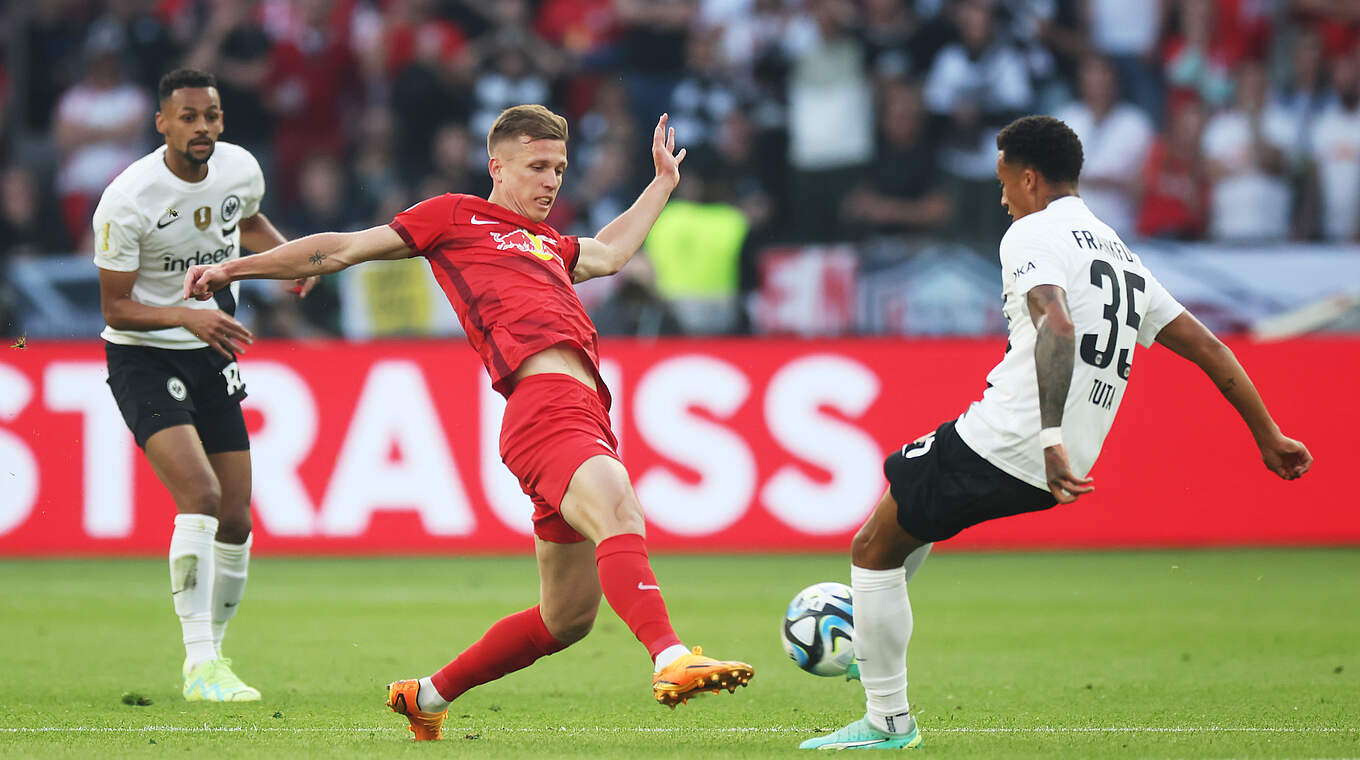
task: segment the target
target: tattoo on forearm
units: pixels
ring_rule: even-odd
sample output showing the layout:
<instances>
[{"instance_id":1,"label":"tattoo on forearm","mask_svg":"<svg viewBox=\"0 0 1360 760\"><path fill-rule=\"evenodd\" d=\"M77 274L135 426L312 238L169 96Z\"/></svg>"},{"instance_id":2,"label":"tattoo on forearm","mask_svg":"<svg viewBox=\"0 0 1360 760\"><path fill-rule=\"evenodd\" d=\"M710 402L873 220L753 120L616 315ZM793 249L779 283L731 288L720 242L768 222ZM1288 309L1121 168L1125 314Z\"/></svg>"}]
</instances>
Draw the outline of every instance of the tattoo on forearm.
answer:
<instances>
[{"instance_id":1,"label":"tattoo on forearm","mask_svg":"<svg viewBox=\"0 0 1360 760\"><path fill-rule=\"evenodd\" d=\"M1036 342L1035 353L1041 420L1042 427L1060 426L1071 382L1074 362L1074 340L1072 336L1053 333L1045 325L1040 328Z\"/></svg>"},{"instance_id":2,"label":"tattoo on forearm","mask_svg":"<svg viewBox=\"0 0 1360 760\"><path fill-rule=\"evenodd\" d=\"M320 266L327 257L328 256L317 251L307 260L314 265Z\"/></svg>"},{"instance_id":3,"label":"tattoo on forearm","mask_svg":"<svg viewBox=\"0 0 1360 760\"><path fill-rule=\"evenodd\" d=\"M1220 392L1225 394L1235 388L1237 384L1236 377L1229 377L1220 387Z\"/></svg>"}]
</instances>

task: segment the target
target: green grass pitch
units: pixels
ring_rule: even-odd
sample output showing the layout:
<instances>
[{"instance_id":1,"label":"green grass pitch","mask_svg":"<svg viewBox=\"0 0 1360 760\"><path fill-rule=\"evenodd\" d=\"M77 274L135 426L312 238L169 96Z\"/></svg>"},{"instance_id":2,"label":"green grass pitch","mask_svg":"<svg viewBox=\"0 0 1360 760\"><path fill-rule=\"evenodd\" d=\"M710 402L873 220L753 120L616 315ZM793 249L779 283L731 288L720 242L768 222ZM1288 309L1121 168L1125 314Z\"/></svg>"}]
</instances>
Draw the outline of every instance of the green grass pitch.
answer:
<instances>
[{"instance_id":1,"label":"green grass pitch","mask_svg":"<svg viewBox=\"0 0 1360 760\"><path fill-rule=\"evenodd\" d=\"M659 556L653 560L680 635L719 657L747 659L757 671L750 688L703 698L672 711L652 703L647 655L607 607L588 639L517 674L472 691L452 705L444 743L412 744L401 719L383 708L387 680L427 674L475 640L494 619L535 602L537 576L530 557L419 559L258 559L252 567L247 596L226 640L238 674L265 694L263 703L225 706L184 703L177 692L181 648L164 561L0 561L0 757L346 758L351 757L798 757L797 742L862 715L863 695L857 684L805 675L786 660L777 638L782 607L804 584L849 578L846 556L800 556ZM1360 757L1360 550L1338 549L1039 554L943 554L931 557L911 586L917 624L909 658L911 701L926 740L919 752L942 758L1258 758ZM149 697L148 706L123 704L124 691Z\"/></svg>"}]
</instances>

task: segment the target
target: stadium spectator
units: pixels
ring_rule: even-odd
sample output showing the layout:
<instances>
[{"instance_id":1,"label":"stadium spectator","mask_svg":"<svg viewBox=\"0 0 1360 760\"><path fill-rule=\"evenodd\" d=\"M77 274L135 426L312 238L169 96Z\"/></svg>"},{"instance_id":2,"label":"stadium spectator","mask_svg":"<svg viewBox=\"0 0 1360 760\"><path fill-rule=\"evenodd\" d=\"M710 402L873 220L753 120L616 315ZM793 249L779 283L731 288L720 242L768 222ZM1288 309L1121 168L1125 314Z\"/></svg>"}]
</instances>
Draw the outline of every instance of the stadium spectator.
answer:
<instances>
[{"instance_id":1,"label":"stadium spectator","mask_svg":"<svg viewBox=\"0 0 1360 760\"><path fill-rule=\"evenodd\" d=\"M568 199L577 211L574 215L574 227L578 230L598 230L625 210L636 195L630 175L626 157L629 153L629 145L622 141L600 143L580 180L570 183L566 187Z\"/></svg>"},{"instance_id":2,"label":"stadium spectator","mask_svg":"<svg viewBox=\"0 0 1360 760\"><path fill-rule=\"evenodd\" d=\"M1267 105L1267 73L1260 62L1253 61L1240 65L1237 74L1235 106L1211 117L1206 127L1202 143L1212 185L1208 232L1211 239L1222 241L1259 241L1282 240L1289 236L1291 227L1292 191L1286 177L1287 169L1284 153L1291 143L1290 122L1287 114Z\"/></svg>"},{"instance_id":3,"label":"stadium spectator","mask_svg":"<svg viewBox=\"0 0 1360 760\"><path fill-rule=\"evenodd\" d=\"M1337 57L1331 64L1331 79L1335 100L1314 124L1310 140L1319 183L1321 206L1321 228L1324 239L1336 242L1360 242L1360 42L1350 54Z\"/></svg>"},{"instance_id":4,"label":"stadium spectator","mask_svg":"<svg viewBox=\"0 0 1360 760\"><path fill-rule=\"evenodd\" d=\"M458 123L448 123L440 126L435 135L431 164L432 172L424 177L418 186L416 194L421 197L427 197L445 192L460 192L484 197L492 190L481 159L484 154L482 147L473 143L467 129Z\"/></svg>"},{"instance_id":5,"label":"stadium spectator","mask_svg":"<svg viewBox=\"0 0 1360 760\"><path fill-rule=\"evenodd\" d=\"M725 65L737 71L752 73L758 65L777 56L791 16L790 5L780 0L701 0L695 21L696 27L703 34L717 33L719 53Z\"/></svg>"},{"instance_id":6,"label":"stadium spectator","mask_svg":"<svg viewBox=\"0 0 1360 760\"><path fill-rule=\"evenodd\" d=\"M710 146L716 139L719 126L723 120L741 106L738 81L721 64L717 48L717 35L712 32L696 32L690 35L687 47L686 71L672 93L670 112L672 125L697 150Z\"/></svg>"},{"instance_id":7,"label":"stadium spectator","mask_svg":"<svg viewBox=\"0 0 1360 760\"><path fill-rule=\"evenodd\" d=\"M959 235L981 241L998 239L1005 229L1005 217L996 202L994 171L995 149L991 142L996 131L1029 107L1034 97L1027 61L1017 48L997 35L994 10L985 0L961 0L953 10L960 40L943 48L933 60L924 88L925 103L939 125L935 130L942 134L942 167L954 180L956 222L952 226Z\"/></svg>"},{"instance_id":8,"label":"stadium spectator","mask_svg":"<svg viewBox=\"0 0 1360 760\"><path fill-rule=\"evenodd\" d=\"M17 126L23 131L36 135L46 135L50 131L56 111L56 105L61 94L84 78L86 60L81 53L90 32L84 17L82 0L45 0L41 2L10 5L8 20L20 28L15 37L14 53L18 60L17 72L23 73L23 87L14 93L23 100L18 110L23 114L23 123Z\"/></svg>"},{"instance_id":9,"label":"stadium spectator","mask_svg":"<svg viewBox=\"0 0 1360 760\"><path fill-rule=\"evenodd\" d=\"M601 335L614 335L647 338L682 335L685 331L670 305L656 290L654 269L645 254L633 258L618 274L619 281L608 298L591 310L591 317Z\"/></svg>"},{"instance_id":10,"label":"stadium spectator","mask_svg":"<svg viewBox=\"0 0 1360 760\"><path fill-rule=\"evenodd\" d=\"M349 205L345 172L338 160L324 153L317 153L305 159L299 172L298 203L282 218L280 226L287 230L291 239L326 229L353 229L358 215ZM337 283L335 278L321 278L307 298L297 303L297 309L311 326L327 335L337 336L341 334Z\"/></svg>"},{"instance_id":11,"label":"stadium spectator","mask_svg":"<svg viewBox=\"0 0 1360 760\"><path fill-rule=\"evenodd\" d=\"M204 28L186 57L186 65L199 70L216 72L220 94L224 103L230 105L224 114L225 131L231 142L239 144L251 151L266 169L272 165L273 116L267 106L264 98L270 67L270 54L273 44L259 20L256 4L251 0L234 0L214 3Z\"/></svg>"},{"instance_id":12,"label":"stadium spectator","mask_svg":"<svg viewBox=\"0 0 1360 760\"><path fill-rule=\"evenodd\" d=\"M275 169L271 181L285 209L298 202L298 182L302 165L311 155L341 156L348 139L345 131L364 98L363 88L355 84L360 82L358 61L351 47L349 17L355 0L298 0L295 17L290 15L280 26L286 32L275 43L270 55L270 70L266 79L267 102L276 117L273 139Z\"/></svg>"},{"instance_id":13,"label":"stadium spectator","mask_svg":"<svg viewBox=\"0 0 1360 760\"><path fill-rule=\"evenodd\" d=\"M616 0L615 7L621 27L620 64L632 109L634 123L645 123L656 114L669 110L672 91L683 74L686 41L696 16L697 6L695 0Z\"/></svg>"},{"instance_id":14,"label":"stadium spectator","mask_svg":"<svg viewBox=\"0 0 1360 760\"><path fill-rule=\"evenodd\" d=\"M1292 128L1293 138L1287 151L1293 161L1311 154L1309 140L1312 124L1328 103L1331 95L1324 86L1323 53L1321 41L1318 35L1310 30L1303 30L1296 34L1289 55L1289 75L1283 86L1272 90L1271 99L1272 106L1282 112L1288 114L1293 124Z\"/></svg>"},{"instance_id":15,"label":"stadium spectator","mask_svg":"<svg viewBox=\"0 0 1360 760\"><path fill-rule=\"evenodd\" d=\"M872 89L865 63L865 49L853 29L855 6L848 0L810 0L806 12L792 21L784 46L792 64L788 79L788 126L790 181L790 220L801 239L821 242L842 239L847 233L840 221L839 206L873 156L874 117Z\"/></svg>"},{"instance_id":16,"label":"stadium spectator","mask_svg":"<svg viewBox=\"0 0 1360 760\"><path fill-rule=\"evenodd\" d=\"M931 60L922 37L922 27L911 4L897 0L866 0L863 4L863 20L862 27L870 70L881 85L910 76L920 77L928 68Z\"/></svg>"},{"instance_id":17,"label":"stadium spectator","mask_svg":"<svg viewBox=\"0 0 1360 760\"><path fill-rule=\"evenodd\" d=\"M395 118L390 108L375 105L367 108L359 122L355 143L355 151L350 161L353 173L353 181L350 188L350 206L364 217L370 217L375 207L394 190L403 184L396 156Z\"/></svg>"},{"instance_id":18,"label":"stadium spectator","mask_svg":"<svg viewBox=\"0 0 1360 760\"><path fill-rule=\"evenodd\" d=\"M505 108L518 103L543 103L549 100L549 80L542 71L536 69L533 61L517 43L507 41L503 46L486 48L485 53L486 68L474 81L474 109L469 126L475 133L487 133L497 117Z\"/></svg>"},{"instance_id":19,"label":"stadium spectator","mask_svg":"<svg viewBox=\"0 0 1360 760\"><path fill-rule=\"evenodd\" d=\"M147 91L154 91L162 74L171 69L180 56L180 44L172 36L171 31L156 12L157 0L107 0L107 12L95 22L96 26L106 24L117 26L122 33L124 42L122 52L129 79Z\"/></svg>"},{"instance_id":20,"label":"stadium spectator","mask_svg":"<svg viewBox=\"0 0 1360 760\"><path fill-rule=\"evenodd\" d=\"M143 90L124 78L120 53L126 41L121 28L110 23L93 26L84 47L85 74L82 81L61 95L53 121L53 135L61 162L56 184L68 237L79 244L90 237L89 220L96 200L109 182L144 152L150 127L147 117L152 105L151 100Z\"/></svg>"},{"instance_id":21,"label":"stadium spectator","mask_svg":"<svg viewBox=\"0 0 1360 760\"><path fill-rule=\"evenodd\" d=\"M692 170L683 175L674 197L660 214L645 242L645 252L655 271L655 290L670 304L687 334L720 334L733 331L740 322L740 290L741 254L749 232L749 224L740 210L731 204L717 199L698 171Z\"/></svg>"},{"instance_id":22,"label":"stadium spectator","mask_svg":"<svg viewBox=\"0 0 1360 760\"><path fill-rule=\"evenodd\" d=\"M618 54L617 43L620 35L619 22L613 0L545 0L539 6L533 21L533 31L547 43L561 50L578 68L593 69L613 64Z\"/></svg>"},{"instance_id":23,"label":"stadium spectator","mask_svg":"<svg viewBox=\"0 0 1360 760\"><path fill-rule=\"evenodd\" d=\"M1225 20L1217 18L1216 0L1185 0L1178 7L1176 31L1166 42L1163 55L1165 77L1170 87L1167 108L1172 110L1187 99L1200 98L1213 107L1225 107L1233 98L1233 71L1244 58L1244 52L1237 37L1224 29Z\"/></svg>"},{"instance_id":24,"label":"stadium spectator","mask_svg":"<svg viewBox=\"0 0 1360 760\"><path fill-rule=\"evenodd\" d=\"M386 0L381 19L381 30L372 49L383 76L390 79L407 67L416 58L432 60L445 65L464 53L468 40L461 28L452 20L439 15L436 0Z\"/></svg>"},{"instance_id":25,"label":"stadium spectator","mask_svg":"<svg viewBox=\"0 0 1360 760\"><path fill-rule=\"evenodd\" d=\"M953 206L944 190L934 151L926 139L925 111L919 87L900 80L884 87L881 92L878 121L878 140L875 160L854 192L845 199L841 211L860 237L885 234L929 233L949 221Z\"/></svg>"},{"instance_id":26,"label":"stadium spectator","mask_svg":"<svg viewBox=\"0 0 1360 760\"><path fill-rule=\"evenodd\" d=\"M8 261L18 256L34 256L69 250L71 246L65 227L51 208L40 203L42 195L38 178L27 168L12 164L0 171L0 272Z\"/></svg>"},{"instance_id":27,"label":"stadium spectator","mask_svg":"<svg viewBox=\"0 0 1360 760\"><path fill-rule=\"evenodd\" d=\"M1172 113L1171 123L1151 146L1140 175L1137 231L1140 236L1184 240L1193 240L1202 238L1207 222L1209 189L1205 163L1200 148L1207 115L1205 106L1196 99L1185 103Z\"/></svg>"},{"instance_id":28,"label":"stadium spectator","mask_svg":"<svg viewBox=\"0 0 1360 760\"><path fill-rule=\"evenodd\" d=\"M1136 208L1135 188L1139 170L1144 164L1155 131L1150 120L1136 105L1119 101L1117 74L1107 60L1093 55L1083 62L1080 73L1080 99L1059 110L1055 115L1078 135L1085 153L1081 183L1082 196L1090 210L1122 236L1130 236L1135 230Z\"/></svg>"},{"instance_id":29,"label":"stadium spectator","mask_svg":"<svg viewBox=\"0 0 1360 760\"><path fill-rule=\"evenodd\" d=\"M1124 0L1085 0L1083 6L1086 29L1094 52L1105 56L1118 73L1119 90L1153 119L1160 122L1164 115L1165 95L1158 48L1169 2L1162 0L1141 3Z\"/></svg>"}]
</instances>

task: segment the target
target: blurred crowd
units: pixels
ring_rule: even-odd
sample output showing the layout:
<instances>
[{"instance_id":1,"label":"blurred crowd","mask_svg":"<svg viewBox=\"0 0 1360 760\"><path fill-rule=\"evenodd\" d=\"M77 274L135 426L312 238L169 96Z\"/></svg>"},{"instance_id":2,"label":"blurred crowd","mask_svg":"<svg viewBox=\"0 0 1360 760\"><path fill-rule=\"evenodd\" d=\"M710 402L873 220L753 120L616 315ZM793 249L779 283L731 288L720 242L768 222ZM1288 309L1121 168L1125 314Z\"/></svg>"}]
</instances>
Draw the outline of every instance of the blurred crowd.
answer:
<instances>
[{"instance_id":1,"label":"blurred crowd","mask_svg":"<svg viewBox=\"0 0 1360 760\"><path fill-rule=\"evenodd\" d=\"M570 171L549 223L571 233L592 234L630 203L651 175L647 142L658 115L665 111L690 154L665 227L647 245L652 256L638 282L706 276L682 251L718 251L739 270L691 285L751 288L759 251L771 246L911 235L957 241L991 251L1007 225L994 175L995 131L1015 116L1036 112L1057 115L1081 136L1086 156L1080 189L1094 211L1124 236L1223 241L1360 240L1360 3L1348 0L45 0L5 5L0 60L0 258L89 251L91 210L106 184L126 165L160 143L152 127L155 82L163 72L183 64L217 75L226 115L225 139L250 148L270 181L264 209L288 236L379 225L415 201L443 192L488 193L484 136L499 111L515 103L543 102L571 120ZM627 304L628 287L610 298Z\"/></svg>"}]
</instances>

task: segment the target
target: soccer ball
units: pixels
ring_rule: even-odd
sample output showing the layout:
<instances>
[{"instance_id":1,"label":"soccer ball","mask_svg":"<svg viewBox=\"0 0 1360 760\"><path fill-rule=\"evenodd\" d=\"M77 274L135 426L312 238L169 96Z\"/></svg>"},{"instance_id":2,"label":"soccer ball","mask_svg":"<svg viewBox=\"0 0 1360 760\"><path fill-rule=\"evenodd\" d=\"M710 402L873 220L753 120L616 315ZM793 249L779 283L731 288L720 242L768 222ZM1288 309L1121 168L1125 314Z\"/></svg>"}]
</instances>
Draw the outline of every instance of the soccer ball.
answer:
<instances>
[{"instance_id":1,"label":"soccer ball","mask_svg":"<svg viewBox=\"0 0 1360 760\"><path fill-rule=\"evenodd\" d=\"M789 604L782 623L781 640L786 653L800 668L815 675L832 677L843 675L854 660L852 637L853 629L852 589L844 584L835 582L821 582L808 587L797 594Z\"/></svg>"}]
</instances>

